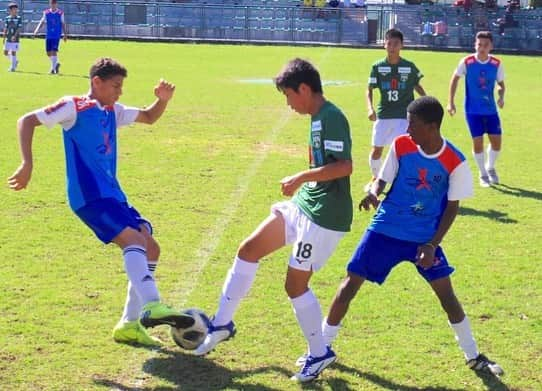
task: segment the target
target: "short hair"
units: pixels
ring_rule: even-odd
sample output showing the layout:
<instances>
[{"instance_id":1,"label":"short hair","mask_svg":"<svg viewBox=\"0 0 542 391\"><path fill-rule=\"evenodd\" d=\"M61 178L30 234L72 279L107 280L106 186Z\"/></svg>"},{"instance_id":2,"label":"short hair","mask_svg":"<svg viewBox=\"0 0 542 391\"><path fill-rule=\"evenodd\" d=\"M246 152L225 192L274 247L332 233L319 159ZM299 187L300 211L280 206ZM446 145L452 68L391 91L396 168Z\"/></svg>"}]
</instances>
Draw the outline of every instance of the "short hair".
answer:
<instances>
[{"instance_id":1,"label":"short hair","mask_svg":"<svg viewBox=\"0 0 542 391\"><path fill-rule=\"evenodd\" d=\"M443 107L436 97L428 96L422 96L415 100L410 103L407 107L407 112L412 115L415 115L425 123L436 123L439 129L440 128L444 114L444 110Z\"/></svg>"},{"instance_id":2,"label":"short hair","mask_svg":"<svg viewBox=\"0 0 542 391\"><path fill-rule=\"evenodd\" d=\"M482 38L483 39L489 39L492 43L493 41L492 33L489 31L478 31L475 38L478 39Z\"/></svg>"},{"instance_id":3,"label":"short hair","mask_svg":"<svg viewBox=\"0 0 542 391\"><path fill-rule=\"evenodd\" d=\"M387 30L385 34L385 40L388 40L394 38L398 38L403 44L404 38L403 34L400 30L393 28L388 30Z\"/></svg>"},{"instance_id":4,"label":"short hair","mask_svg":"<svg viewBox=\"0 0 542 391\"><path fill-rule=\"evenodd\" d=\"M7 8L10 10L13 8L17 8L18 10L18 5L16 3L12 2L13 3L9 3Z\"/></svg>"},{"instance_id":5,"label":"short hair","mask_svg":"<svg viewBox=\"0 0 542 391\"><path fill-rule=\"evenodd\" d=\"M299 58L295 58L287 63L285 67L281 71L278 76L273 79L277 89L281 91L287 88L291 88L297 93L299 89L299 86L303 83L309 86L314 93L323 93L322 85L319 72L317 70L310 62Z\"/></svg>"},{"instance_id":6,"label":"short hair","mask_svg":"<svg viewBox=\"0 0 542 391\"><path fill-rule=\"evenodd\" d=\"M109 79L115 76L119 75L123 77L127 77L127 69L122 65L115 60L111 58L104 57L97 59L90 69L89 76L91 80L95 76L97 76L104 80Z\"/></svg>"}]
</instances>

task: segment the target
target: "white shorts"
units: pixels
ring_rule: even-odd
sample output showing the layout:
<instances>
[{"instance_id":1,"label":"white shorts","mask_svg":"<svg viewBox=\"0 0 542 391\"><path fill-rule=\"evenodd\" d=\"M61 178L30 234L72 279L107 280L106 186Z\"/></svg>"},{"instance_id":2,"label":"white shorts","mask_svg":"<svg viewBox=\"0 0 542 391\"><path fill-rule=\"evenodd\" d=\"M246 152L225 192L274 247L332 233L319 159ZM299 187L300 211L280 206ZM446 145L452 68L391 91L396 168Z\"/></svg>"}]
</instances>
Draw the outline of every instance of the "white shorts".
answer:
<instances>
[{"instance_id":1,"label":"white shorts","mask_svg":"<svg viewBox=\"0 0 542 391\"><path fill-rule=\"evenodd\" d=\"M391 145L392 141L397 137L406 133L408 126L408 121L405 119L377 119L373 126L372 142L372 146L376 146L381 147Z\"/></svg>"},{"instance_id":2,"label":"white shorts","mask_svg":"<svg viewBox=\"0 0 542 391\"><path fill-rule=\"evenodd\" d=\"M5 42L4 46L4 50L6 51L13 52L13 51L16 52L19 50L19 42Z\"/></svg>"},{"instance_id":3,"label":"white shorts","mask_svg":"<svg viewBox=\"0 0 542 391\"><path fill-rule=\"evenodd\" d=\"M291 201L283 201L272 205L271 212L275 214L279 214L283 217L285 224L285 238L286 244L294 244L289 259L289 266L296 269L306 271L316 271L323 267L334 251L338 243L345 233L324 228L311 221L301 210L296 204Z\"/></svg>"}]
</instances>

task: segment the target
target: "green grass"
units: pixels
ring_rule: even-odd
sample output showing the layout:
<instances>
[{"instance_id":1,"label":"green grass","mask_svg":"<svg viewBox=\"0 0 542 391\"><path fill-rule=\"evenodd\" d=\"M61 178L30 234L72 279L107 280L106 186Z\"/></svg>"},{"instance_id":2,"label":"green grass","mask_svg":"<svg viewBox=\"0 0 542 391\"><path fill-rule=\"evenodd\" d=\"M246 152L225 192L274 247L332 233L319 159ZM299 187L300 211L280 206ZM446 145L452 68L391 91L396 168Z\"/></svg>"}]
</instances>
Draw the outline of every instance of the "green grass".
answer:
<instances>
[{"instance_id":1,"label":"green grass","mask_svg":"<svg viewBox=\"0 0 542 391\"><path fill-rule=\"evenodd\" d=\"M409 264L398 266L383 287L366 284L353 304L335 346L340 360L312 384L301 388L288 380L295 370L293 363L306 347L283 288L288 250L281 250L263 262L253 288L236 316L238 336L203 359L185 354L171 342L160 352L114 344L109 335L123 308L126 279L118 248L101 245L70 211L65 200L63 150L60 129L37 128L34 141L35 168L29 189L16 193L2 188L0 212L1 295L0 350L0 390L217 390L288 390L304 388L318 390L539 390L542 383L542 268L540 264L542 179L541 170L540 58L503 56L506 73L506 106L501 115L505 132L504 149L498 165L503 185L489 189L475 188L475 197L462 204L461 214L443 243L451 263L457 268L453 280L458 295L468 313L481 350L499 362L507 372L501 383L478 377L464 366L462 355L434 295ZM326 96L342 108L350 120L354 145L355 167L352 184L356 203L369 174L367 164L371 125L366 118L364 92L370 64L384 54L383 50L321 48L188 45L93 41L71 41L61 47L62 76L49 76L42 40L24 40L20 57L20 72L0 76L2 126L0 130L0 174L6 179L20 163L15 123L21 114L55 101L59 96L85 93L88 88L87 69L96 57L110 54L130 69L121 101L130 105L147 105L153 100L152 87L161 76L177 84L176 95L162 119L154 126L133 125L120 131L120 179L133 204L153 222L163 252L157 275L164 300L177 306L201 308L213 314L224 278L240 241L267 215L270 204L281 199L278 180L306 167L306 134L309 119L290 112L283 97L272 85L238 83L239 79L271 78L293 56L307 57L319 67L324 80L342 80L350 83L325 87ZM352 231L342 242L327 266L313 278L312 286L326 311L344 272L345 265L370 219L370 213L356 213ZM445 104L449 77L462 54L405 51L404 56L414 61L425 74L423 86ZM446 118L442 132L470 157L470 140L461 109L454 118ZM457 103L462 101L463 87L459 89Z\"/></svg>"}]
</instances>

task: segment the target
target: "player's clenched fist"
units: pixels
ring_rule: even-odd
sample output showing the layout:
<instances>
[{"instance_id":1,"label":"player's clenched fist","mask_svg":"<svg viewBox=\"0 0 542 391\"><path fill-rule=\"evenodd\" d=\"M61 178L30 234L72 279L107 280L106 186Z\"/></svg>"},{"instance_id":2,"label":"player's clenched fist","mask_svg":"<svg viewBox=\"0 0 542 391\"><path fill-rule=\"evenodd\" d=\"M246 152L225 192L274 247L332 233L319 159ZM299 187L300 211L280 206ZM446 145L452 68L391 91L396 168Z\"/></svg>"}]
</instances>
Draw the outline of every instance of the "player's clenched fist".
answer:
<instances>
[{"instance_id":1,"label":"player's clenched fist","mask_svg":"<svg viewBox=\"0 0 542 391\"><path fill-rule=\"evenodd\" d=\"M166 81L167 80L161 79L160 79L159 83L154 89L154 93L157 98L164 101L169 101L172 97L174 93L175 89L175 85Z\"/></svg>"}]
</instances>

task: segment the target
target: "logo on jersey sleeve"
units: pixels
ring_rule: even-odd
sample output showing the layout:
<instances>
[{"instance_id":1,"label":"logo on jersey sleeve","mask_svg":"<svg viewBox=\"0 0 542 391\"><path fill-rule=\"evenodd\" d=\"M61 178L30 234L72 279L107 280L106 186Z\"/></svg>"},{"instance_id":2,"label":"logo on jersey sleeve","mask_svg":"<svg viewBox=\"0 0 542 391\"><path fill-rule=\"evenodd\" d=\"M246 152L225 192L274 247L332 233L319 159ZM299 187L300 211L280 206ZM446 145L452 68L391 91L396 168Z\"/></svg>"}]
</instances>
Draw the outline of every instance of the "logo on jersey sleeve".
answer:
<instances>
[{"instance_id":1,"label":"logo on jersey sleeve","mask_svg":"<svg viewBox=\"0 0 542 391\"><path fill-rule=\"evenodd\" d=\"M322 130L322 124L320 120L316 120L318 121L313 121L311 124L311 131L313 132L317 132Z\"/></svg>"},{"instance_id":2,"label":"logo on jersey sleeve","mask_svg":"<svg viewBox=\"0 0 542 391\"><path fill-rule=\"evenodd\" d=\"M342 152L344 149L344 143L343 141L325 140L324 143L324 149L336 152Z\"/></svg>"},{"instance_id":3,"label":"logo on jersey sleeve","mask_svg":"<svg viewBox=\"0 0 542 391\"><path fill-rule=\"evenodd\" d=\"M45 108L44 111L45 114L50 115L58 110L67 104L67 101L63 100L61 100L56 103L52 105Z\"/></svg>"}]
</instances>

